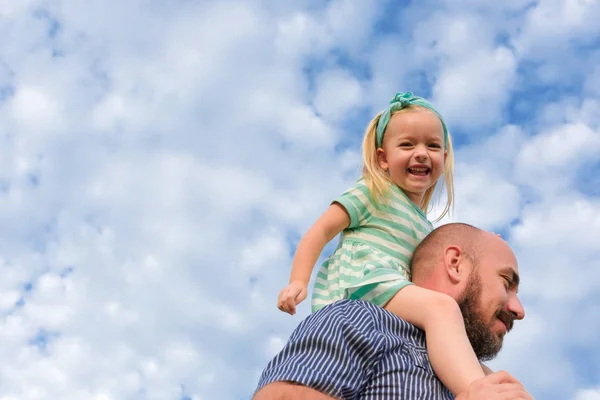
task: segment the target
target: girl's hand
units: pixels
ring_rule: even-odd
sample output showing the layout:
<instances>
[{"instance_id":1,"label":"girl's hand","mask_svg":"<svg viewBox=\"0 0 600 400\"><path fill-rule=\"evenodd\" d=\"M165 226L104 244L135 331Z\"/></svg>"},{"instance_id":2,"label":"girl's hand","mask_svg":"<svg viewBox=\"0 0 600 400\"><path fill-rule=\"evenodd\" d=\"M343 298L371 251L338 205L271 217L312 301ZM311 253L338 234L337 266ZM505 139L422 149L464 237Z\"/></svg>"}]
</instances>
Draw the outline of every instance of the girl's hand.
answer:
<instances>
[{"instance_id":1,"label":"girl's hand","mask_svg":"<svg viewBox=\"0 0 600 400\"><path fill-rule=\"evenodd\" d=\"M296 305L303 301L307 296L307 289L306 285L301 282L297 281L293 281L281 291L278 297L278 301L277 305L280 310L289 313L290 315L294 315L296 311Z\"/></svg>"}]
</instances>

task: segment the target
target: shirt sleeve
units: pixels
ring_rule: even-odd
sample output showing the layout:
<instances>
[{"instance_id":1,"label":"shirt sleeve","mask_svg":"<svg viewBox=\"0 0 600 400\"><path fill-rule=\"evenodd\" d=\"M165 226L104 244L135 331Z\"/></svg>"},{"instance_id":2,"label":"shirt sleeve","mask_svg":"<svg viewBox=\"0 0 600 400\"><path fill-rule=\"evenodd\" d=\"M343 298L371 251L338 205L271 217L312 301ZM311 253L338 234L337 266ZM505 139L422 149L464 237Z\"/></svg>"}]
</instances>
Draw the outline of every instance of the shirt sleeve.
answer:
<instances>
[{"instance_id":1,"label":"shirt sleeve","mask_svg":"<svg viewBox=\"0 0 600 400\"><path fill-rule=\"evenodd\" d=\"M309 316L294 331L285 347L267 366L261 376L257 390L272 382L285 381L298 383L334 397L344 399L355 399L364 390L372 374L374 362L379 355L382 344L372 313L359 302L346 300L334 303Z\"/></svg>"},{"instance_id":2,"label":"shirt sleeve","mask_svg":"<svg viewBox=\"0 0 600 400\"><path fill-rule=\"evenodd\" d=\"M332 202L334 203L338 203L346 209L350 217L350 223L349 228L355 228L365 224L369 221L375 203L366 184L362 180L346 191Z\"/></svg>"}]
</instances>

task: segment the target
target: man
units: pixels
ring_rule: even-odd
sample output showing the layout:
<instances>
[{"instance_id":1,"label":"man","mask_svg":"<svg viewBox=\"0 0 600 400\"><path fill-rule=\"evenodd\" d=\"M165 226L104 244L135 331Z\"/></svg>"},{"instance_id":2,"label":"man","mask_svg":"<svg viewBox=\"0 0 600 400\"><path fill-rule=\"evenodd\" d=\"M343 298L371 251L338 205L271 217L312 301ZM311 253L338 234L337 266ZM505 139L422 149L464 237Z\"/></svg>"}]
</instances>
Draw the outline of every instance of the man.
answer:
<instances>
[{"instance_id":1,"label":"man","mask_svg":"<svg viewBox=\"0 0 600 400\"><path fill-rule=\"evenodd\" d=\"M425 333L382 308L362 301L342 300L328 306L309 316L296 328L286 346L268 365L262 374L254 400L300 399L315 400L338 399L453 399L452 395L435 376L426 352ZM438 228L429 234L416 249L412 261L412 278L416 285L448 295L456 300L462 311L468 336L475 352L481 361L491 360L500 351L505 334L511 330L514 320L524 319L524 310L517 296L519 281L517 261L508 244L498 236L464 224L449 224ZM532 399L520 383L506 372L497 372L470 384L468 391L459 395L456 400Z\"/></svg>"}]
</instances>

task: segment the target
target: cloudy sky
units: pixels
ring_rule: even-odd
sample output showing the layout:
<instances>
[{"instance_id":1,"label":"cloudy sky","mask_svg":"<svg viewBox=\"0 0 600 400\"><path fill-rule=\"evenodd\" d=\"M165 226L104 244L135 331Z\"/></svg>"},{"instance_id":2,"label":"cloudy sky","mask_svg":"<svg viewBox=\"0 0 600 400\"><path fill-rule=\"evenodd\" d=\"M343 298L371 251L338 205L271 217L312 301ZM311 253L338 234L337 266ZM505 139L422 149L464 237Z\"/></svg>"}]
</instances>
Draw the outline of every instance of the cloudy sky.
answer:
<instances>
[{"instance_id":1,"label":"cloudy sky","mask_svg":"<svg viewBox=\"0 0 600 400\"><path fill-rule=\"evenodd\" d=\"M296 325L310 312L307 300L293 317L276 310L276 296L287 280L296 242L329 202L356 179L360 171L359 147L367 121L398 91L412 91L433 101L445 116L456 143L456 208L452 218L502 233L516 251L523 279L521 296L528 315L507 338L504 350L491 367L511 371L539 399L600 400L600 2L596 0L559 0L483 2L476 0L369 1L349 0L320 1L68 0L0 0L0 400L71 399L110 400L133 399L182 400L249 399L264 365L281 348Z\"/></svg>"}]
</instances>

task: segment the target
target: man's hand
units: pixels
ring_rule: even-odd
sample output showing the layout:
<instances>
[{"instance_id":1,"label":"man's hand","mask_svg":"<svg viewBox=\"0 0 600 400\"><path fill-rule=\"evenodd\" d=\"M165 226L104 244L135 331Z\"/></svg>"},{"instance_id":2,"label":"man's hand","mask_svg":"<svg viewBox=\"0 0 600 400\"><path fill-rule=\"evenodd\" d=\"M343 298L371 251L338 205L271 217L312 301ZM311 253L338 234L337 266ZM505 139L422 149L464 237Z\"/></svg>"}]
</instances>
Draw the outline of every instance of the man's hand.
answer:
<instances>
[{"instance_id":1,"label":"man's hand","mask_svg":"<svg viewBox=\"0 0 600 400\"><path fill-rule=\"evenodd\" d=\"M468 391L460 394L455 400L534 400L532 396L527 392L521 383L504 370L491 374L474 382L469 386Z\"/></svg>"}]
</instances>

